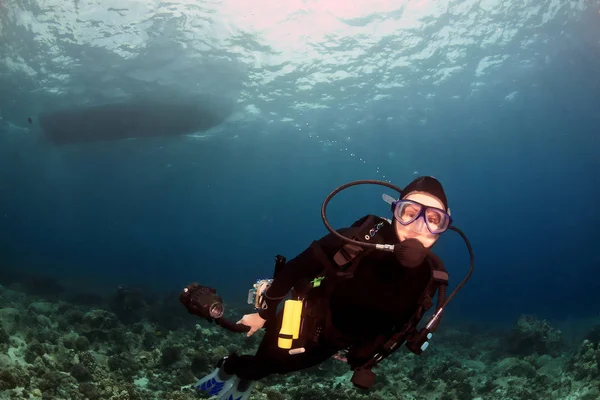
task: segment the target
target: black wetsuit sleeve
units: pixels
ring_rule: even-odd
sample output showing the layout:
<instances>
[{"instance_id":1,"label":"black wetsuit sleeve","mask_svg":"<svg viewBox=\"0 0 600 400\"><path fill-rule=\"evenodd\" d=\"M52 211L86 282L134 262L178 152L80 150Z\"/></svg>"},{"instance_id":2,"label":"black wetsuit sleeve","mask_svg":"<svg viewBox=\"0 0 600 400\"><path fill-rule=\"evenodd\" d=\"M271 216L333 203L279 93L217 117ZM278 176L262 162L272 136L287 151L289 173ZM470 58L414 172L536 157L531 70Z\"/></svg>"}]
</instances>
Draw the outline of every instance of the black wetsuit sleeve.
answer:
<instances>
[{"instance_id":1,"label":"black wetsuit sleeve","mask_svg":"<svg viewBox=\"0 0 600 400\"><path fill-rule=\"evenodd\" d=\"M285 297L296 283L305 278L309 279L315 276L320 272L321 268L319 264L316 260L311 247L309 247L293 259L287 262L278 273L266 293L265 300L266 308L260 310L259 315L264 319L270 319L276 317L277 308L283 297Z\"/></svg>"},{"instance_id":2,"label":"black wetsuit sleeve","mask_svg":"<svg viewBox=\"0 0 600 400\"><path fill-rule=\"evenodd\" d=\"M281 301L297 283L304 279L312 279L320 273L324 267L318 260L314 253L314 251L310 246L292 260L287 262L277 274L267 292L265 298L266 308L259 311L259 315L264 319L270 319L276 316L278 306ZM342 240L330 233L317 241L325 253L331 256L345 244ZM355 222L352 226L358 226L369 216L366 216ZM348 232L349 228L344 228L337 231L343 235Z\"/></svg>"}]
</instances>

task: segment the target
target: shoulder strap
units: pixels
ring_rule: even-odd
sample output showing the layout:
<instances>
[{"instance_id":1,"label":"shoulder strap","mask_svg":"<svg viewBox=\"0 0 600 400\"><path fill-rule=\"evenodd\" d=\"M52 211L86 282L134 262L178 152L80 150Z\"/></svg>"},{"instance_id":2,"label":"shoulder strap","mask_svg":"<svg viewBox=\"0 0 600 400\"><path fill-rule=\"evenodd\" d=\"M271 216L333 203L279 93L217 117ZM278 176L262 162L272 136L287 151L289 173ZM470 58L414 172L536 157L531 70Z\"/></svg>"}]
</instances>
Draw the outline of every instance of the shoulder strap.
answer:
<instances>
[{"instance_id":1,"label":"shoulder strap","mask_svg":"<svg viewBox=\"0 0 600 400\"><path fill-rule=\"evenodd\" d=\"M351 278L362 258L375 251L371 249L364 250L364 248L348 243L341 247L333 256L333 263L329 257L318 242L314 241L311 245L312 251L316 258L323 267L325 271L325 275L336 277ZM372 239L382 227L386 224L385 219L372 215L367 215L356 222L348 229L345 230L344 235L352 239L360 241L367 241Z\"/></svg>"},{"instance_id":2,"label":"shoulder strap","mask_svg":"<svg viewBox=\"0 0 600 400\"><path fill-rule=\"evenodd\" d=\"M357 255L363 251L363 248L359 246L353 244L347 243L334 255L333 259L339 268L344 266L354 259ZM370 227L374 222L375 217L370 215L362 219L364 220L358 225L352 226L350 231L346 233L346 236L354 240L362 240L360 237L361 233Z\"/></svg>"},{"instance_id":3,"label":"shoulder strap","mask_svg":"<svg viewBox=\"0 0 600 400\"><path fill-rule=\"evenodd\" d=\"M361 224L350 228L353 230L346 236L354 240L363 241L369 241L383 225L383 219L373 215L366 216ZM353 262L350 268L346 268L346 271L350 269L354 270L358 264L358 260L354 261L358 255L364 256L369 251L359 246L347 242L334 256L333 259L339 268L344 268L348 263Z\"/></svg>"},{"instance_id":4,"label":"shoulder strap","mask_svg":"<svg viewBox=\"0 0 600 400\"><path fill-rule=\"evenodd\" d=\"M329 257L317 241L313 241L311 245L312 250L316 258L326 271L333 272L337 275L344 276L352 273L357 264L358 260L368 252L361 247L348 243L344 245L334 254L332 263ZM344 232L345 236L355 240L366 240L360 236L365 236L376 224L377 217L372 215L368 215L355 223L355 224ZM354 266L347 268L348 264L353 261Z\"/></svg>"},{"instance_id":5,"label":"shoulder strap","mask_svg":"<svg viewBox=\"0 0 600 400\"><path fill-rule=\"evenodd\" d=\"M419 319L421 319L424 313L430 309L433 305L433 299L435 296L436 292L438 292L437 308L440 308L445 300L445 288L448 286L449 276L440 258L432 252L430 252L427 260L430 267L431 274L429 282L419 300L419 304L424 309ZM439 291L443 289L443 293Z\"/></svg>"}]
</instances>

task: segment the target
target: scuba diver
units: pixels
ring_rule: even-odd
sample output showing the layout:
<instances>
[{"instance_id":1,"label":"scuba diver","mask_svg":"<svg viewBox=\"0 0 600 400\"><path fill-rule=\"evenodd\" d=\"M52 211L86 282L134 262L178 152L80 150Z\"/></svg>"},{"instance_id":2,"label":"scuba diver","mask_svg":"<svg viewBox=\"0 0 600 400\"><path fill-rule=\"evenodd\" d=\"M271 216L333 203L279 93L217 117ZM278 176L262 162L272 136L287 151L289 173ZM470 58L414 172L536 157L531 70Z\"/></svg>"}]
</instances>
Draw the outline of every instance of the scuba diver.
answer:
<instances>
[{"instance_id":1,"label":"scuba diver","mask_svg":"<svg viewBox=\"0 0 600 400\"><path fill-rule=\"evenodd\" d=\"M474 265L471 246L462 232L453 226L446 196L441 183L433 177L425 176L416 179L402 189L382 181L358 181L343 185L330 194L323 204L321 217L330 233L316 241L289 262L278 254L273 279L258 280L250 292L248 302L255 305L258 312L245 315L236 323L223 319L222 300L214 290L194 283L185 288L179 299L190 312L215 322L232 331L247 331L248 337L263 327L266 333L255 355L230 354L219 361L214 371L194 384L195 388L224 400L247 400L256 381L272 374L285 374L315 366L333 357L346 361L354 372L352 383L359 388L368 389L374 384L375 374L370 370L404 343L412 352L419 354L427 348L445 307L470 276ZM364 183L387 186L400 192L399 200L384 194L384 200L391 204L393 220L370 215L364 216L349 227L335 231L326 220L326 207L330 199L342 189ZM471 267L467 275L450 296L446 297L448 275L440 258L430 250L441 234L450 229L456 231L465 241L471 257ZM436 291L438 297L434 315L423 329L418 326L426 311L432 307ZM278 313L278 305L286 298L284 309Z\"/></svg>"}]
</instances>

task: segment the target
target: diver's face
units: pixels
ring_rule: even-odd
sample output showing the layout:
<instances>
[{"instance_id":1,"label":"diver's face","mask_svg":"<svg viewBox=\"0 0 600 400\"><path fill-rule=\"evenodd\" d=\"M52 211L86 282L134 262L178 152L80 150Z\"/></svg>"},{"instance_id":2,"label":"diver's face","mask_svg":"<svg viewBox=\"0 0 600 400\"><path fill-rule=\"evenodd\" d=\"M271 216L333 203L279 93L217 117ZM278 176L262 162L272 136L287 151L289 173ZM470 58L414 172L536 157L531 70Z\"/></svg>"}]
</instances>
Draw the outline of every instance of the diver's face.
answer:
<instances>
[{"instance_id":1,"label":"diver's face","mask_svg":"<svg viewBox=\"0 0 600 400\"><path fill-rule=\"evenodd\" d=\"M428 229L422 215L410 224L406 225L401 225L394 217L394 225L397 236L401 242L409 238L414 238L420 241L424 247L429 248L437 241L439 234L432 234ZM440 209L445 210L443 203L436 197L424 192L412 192L402 199L411 200L426 206L439 208ZM414 217L420 211L418 207L408 206L404 212L408 214L407 217ZM435 221L430 221L431 223L435 223Z\"/></svg>"}]
</instances>

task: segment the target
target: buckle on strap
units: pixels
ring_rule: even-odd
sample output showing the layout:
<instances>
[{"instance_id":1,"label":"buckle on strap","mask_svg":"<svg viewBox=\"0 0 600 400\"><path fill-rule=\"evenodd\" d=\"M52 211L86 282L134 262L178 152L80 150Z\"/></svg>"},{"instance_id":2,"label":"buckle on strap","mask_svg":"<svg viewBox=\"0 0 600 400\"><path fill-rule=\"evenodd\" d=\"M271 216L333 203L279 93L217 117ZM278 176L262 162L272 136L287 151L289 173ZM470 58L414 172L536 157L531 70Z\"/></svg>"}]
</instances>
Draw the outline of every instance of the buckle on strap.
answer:
<instances>
[{"instance_id":1,"label":"buckle on strap","mask_svg":"<svg viewBox=\"0 0 600 400\"><path fill-rule=\"evenodd\" d=\"M350 243L345 245L335 254L333 259L338 266L342 266L353 260L363 249L362 247Z\"/></svg>"}]
</instances>

